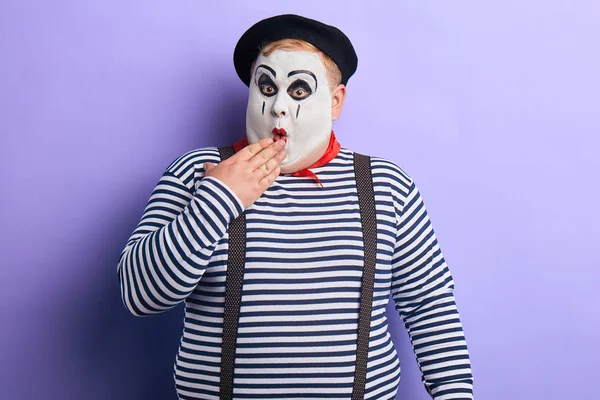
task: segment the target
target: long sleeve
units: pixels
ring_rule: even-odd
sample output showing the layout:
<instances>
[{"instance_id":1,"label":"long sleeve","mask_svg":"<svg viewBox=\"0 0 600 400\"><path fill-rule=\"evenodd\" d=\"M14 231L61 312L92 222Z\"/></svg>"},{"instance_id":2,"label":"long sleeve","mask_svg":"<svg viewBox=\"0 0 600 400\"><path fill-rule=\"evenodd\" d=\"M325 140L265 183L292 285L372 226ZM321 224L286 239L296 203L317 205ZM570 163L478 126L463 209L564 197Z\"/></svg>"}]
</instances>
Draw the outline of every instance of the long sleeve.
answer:
<instances>
[{"instance_id":1,"label":"long sleeve","mask_svg":"<svg viewBox=\"0 0 600 400\"><path fill-rule=\"evenodd\" d=\"M436 400L473 399L473 380L467 346L454 297L454 282L439 245L423 201L414 181L410 180L407 193L399 203L404 203L400 215L397 214L397 238L394 251L392 271L392 298L408 332L422 375L424 384L429 394Z\"/></svg>"},{"instance_id":2,"label":"long sleeve","mask_svg":"<svg viewBox=\"0 0 600 400\"><path fill-rule=\"evenodd\" d=\"M123 303L132 314L139 316L159 313L172 308L185 299L195 288L207 267L208 262L219 240L226 234L229 223L244 211L242 202L223 182L213 176L204 176L196 189L192 191L175 175L167 169L163 174L152 193L139 222L121 253L118 263L118 273Z\"/></svg>"}]
</instances>

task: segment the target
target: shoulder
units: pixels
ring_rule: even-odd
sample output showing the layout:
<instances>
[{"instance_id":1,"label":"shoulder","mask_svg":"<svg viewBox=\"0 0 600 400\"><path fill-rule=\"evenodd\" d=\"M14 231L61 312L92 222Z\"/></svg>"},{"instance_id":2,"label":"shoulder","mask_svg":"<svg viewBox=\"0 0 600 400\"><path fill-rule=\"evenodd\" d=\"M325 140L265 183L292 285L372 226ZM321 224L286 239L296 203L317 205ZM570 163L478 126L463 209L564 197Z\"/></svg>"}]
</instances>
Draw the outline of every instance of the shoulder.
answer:
<instances>
[{"instance_id":1,"label":"shoulder","mask_svg":"<svg viewBox=\"0 0 600 400\"><path fill-rule=\"evenodd\" d=\"M411 175L395 161L379 156L369 155L371 162L371 166L373 182L374 187L377 193L377 188L384 188L385 191L390 194L393 202L397 221L398 221L406 204L416 191L416 185ZM365 154L360 152L355 152L346 149L350 156L354 153L358 153Z\"/></svg>"},{"instance_id":2,"label":"shoulder","mask_svg":"<svg viewBox=\"0 0 600 400\"><path fill-rule=\"evenodd\" d=\"M371 156L371 164L374 178L376 176L387 181L394 187L402 191L408 191L413 181L412 177L406 171L406 170L393 161L382 157L375 156Z\"/></svg>"},{"instance_id":3,"label":"shoulder","mask_svg":"<svg viewBox=\"0 0 600 400\"><path fill-rule=\"evenodd\" d=\"M220 162L220 156L217 145L190 150L175 158L166 168L164 172L175 176L185 183L193 185L194 180L197 180L204 176L204 169L203 164L206 162L211 162L216 164Z\"/></svg>"},{"instance_id":4,"label":"shoulder","mask_svg":"<svg viewBox=\"0 0 600 400\"><path fill-rule=\"evenodd\" d=\"M413 180L409 173L397 163L389 159L379 156L369 155L371 162L371 166L373 181L374 185L383 184L390 187L394 195L402 198L407 196L413 183ZM360 152L355 152L351 150L345 149L348 154L352 154L356 153L365 154Z\"/></svg>"},{"instance_id":5,"label":"shoulder","mask_svg":"<svg viewBox=\"0 0 600 400\"><path fill-rule=\"evenodd\" d=\"M414 180L406 170L393 161L382 157L375 156L371 156L371 162L373 179L374 183L378 181L384 182L390 189L395 207L397 217L398 219L405 205L408 201L410 194L415 188Z\"/></svg>"}]
</instances>

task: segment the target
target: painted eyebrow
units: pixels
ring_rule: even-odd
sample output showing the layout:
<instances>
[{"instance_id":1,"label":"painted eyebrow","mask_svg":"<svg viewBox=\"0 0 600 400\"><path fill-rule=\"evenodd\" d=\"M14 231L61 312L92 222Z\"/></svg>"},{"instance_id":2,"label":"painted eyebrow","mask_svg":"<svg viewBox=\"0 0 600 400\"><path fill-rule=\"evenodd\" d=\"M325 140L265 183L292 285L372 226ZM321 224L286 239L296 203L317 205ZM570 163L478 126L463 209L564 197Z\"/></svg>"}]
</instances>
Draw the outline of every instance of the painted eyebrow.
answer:
<instances>
[{"instance_id":1,"label":"painted eyebrow","mask_svg":"<svg viewBox=\"0 0 600 400\"><path fill-rule=\"evenodd\" d=\"M305 70L295 70L288 73L288 77L298 74L304 73L309 75L312 76L315 81L315 91L317 90L318 86L318 82L316 76L311 71Z\"/></svg>"},{"instance_id":2,"label":"painted eyebrow","mask_svg":"<svg viewBox=\"0 0 600 400\"><path fill-rule=\"evenodd\" d=\"M273 77L277 78L276 77L276 72L270 67L264 64L261 64L256 68L255 73L256 75L256 71L261 67L267 70L272 73Z\"/></svg>"}]
</instances>

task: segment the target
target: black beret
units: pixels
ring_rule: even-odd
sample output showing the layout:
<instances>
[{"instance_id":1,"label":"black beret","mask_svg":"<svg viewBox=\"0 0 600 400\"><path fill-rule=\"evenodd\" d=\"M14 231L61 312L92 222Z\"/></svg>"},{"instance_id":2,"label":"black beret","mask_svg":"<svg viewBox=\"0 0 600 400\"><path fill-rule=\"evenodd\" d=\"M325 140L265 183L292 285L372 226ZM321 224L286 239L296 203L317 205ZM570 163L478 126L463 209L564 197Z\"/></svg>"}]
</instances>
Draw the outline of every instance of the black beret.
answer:
<instances>
[{"instance_id":1,"label":"black beret","mask_svg":"<svg viewBox=\"0 0 600 400\"><path fill-rule=\"evenodd\" d=\"M251 79L251 66L258 56L261 49L269 43L283 39L300 39L310 43L322 51L332 59L340 70L342 76L341 83L345 85L356 70L358 61L355 51L348 37L337 28L312 19L293 14L284 14L261 20L248 29L241 37L236 45L233 58L236 71L241 80L248 86Z\"/></svg>"}]
</instances>

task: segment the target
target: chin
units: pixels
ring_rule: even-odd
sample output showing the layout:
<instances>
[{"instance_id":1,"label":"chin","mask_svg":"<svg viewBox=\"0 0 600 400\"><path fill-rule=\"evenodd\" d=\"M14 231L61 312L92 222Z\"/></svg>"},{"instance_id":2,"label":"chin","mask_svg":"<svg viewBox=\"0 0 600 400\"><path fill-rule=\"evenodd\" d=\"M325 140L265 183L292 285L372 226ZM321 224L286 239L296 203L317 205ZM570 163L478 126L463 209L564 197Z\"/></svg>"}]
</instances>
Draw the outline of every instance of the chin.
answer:
<instances>
[{"instance_id":1,"label":"chin","mask_svg":"<svg viewBox=\"0 0 600 400\"><path fill-rule=\"evenodd\" d=\"M295 159L291 161L287 160L282 161L279 165L280 165L281 173L289 173L294 172L300 169L299 164L303 163L301 159Z\"/></svg>"},{"instance_id":2,"label":"chin","mask_svg":"<svg viewBox=\"0 0 600 400\"><path fill-rule=\"evenodd\" d=\"M279 164L281 172L281 173L285 173L292 172L294 171L289 171L294 168L293 163L292 163L284 161Z\"/></svg>"}]
</instances>

